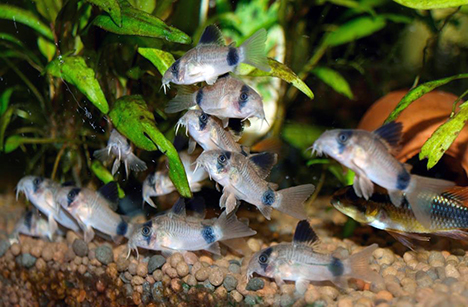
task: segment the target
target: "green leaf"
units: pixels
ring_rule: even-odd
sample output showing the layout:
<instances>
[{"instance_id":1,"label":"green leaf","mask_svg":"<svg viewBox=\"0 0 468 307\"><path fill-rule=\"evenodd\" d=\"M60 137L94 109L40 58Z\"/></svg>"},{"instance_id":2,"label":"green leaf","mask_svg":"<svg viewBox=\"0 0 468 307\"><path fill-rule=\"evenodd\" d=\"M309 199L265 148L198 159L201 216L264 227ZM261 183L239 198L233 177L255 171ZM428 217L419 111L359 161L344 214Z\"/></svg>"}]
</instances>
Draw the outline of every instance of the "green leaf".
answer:
<instances>
[{"instance_id":1,"label":"green leaf","mask_svg":"<svg viewBox=\"0 0 468 307\"><path fill-rule=\"evenodd\" d=\"M396 2L404 6L410 7L410 8L427 10L445 8L456 7L468 4L468 0L393 0Z\"/></svg>"},{"instance_id":2,"label":"green leaf","mask_svg":"<svg viewBox=\"0 0 468 307\"><path fill-rule=\"evenodd\" d=\"M241 75L247 75L255 77L262 76L270 76L277 77L293 85L298 89L308 96L309 98L313 99L314 95L312 91L292 70L284 64L279 62L272 58L268 58L268 62L271 68L270 72L266 72L244 63L240 64L236 72Z\"/></svg>"},{"instance_id":3,"label":"green leaf","mask_svg":"<svg viewBox=\"0 0 468 307\"><path fill-rule=\"evenodd\" d=\"M380 16L375 17L366 16L362 17L359 17L348 22L342 25L336 30L327 35L325 39L325 44L332 47L337 46L351 42L370 35L380 30L385 27L386 23L386 19Z\"/></svg>"},{"instance_id":4,"label":"green leaf","mask_svg":"<svg viewBox=\"0 0 468 307\"><path fill-rule=\"evenodd\" d=\"M446 84L454 80L465 78L468 78L468 74L461 74L429 82L422 84L412 89L403 97L395 108L392 112L388 117L385 122L386 123L390 122L396 119L402 111L406 108L414 101L421 97L425 94L433 90L438 87Z\"/></svg>"},{"instance_id":5,"label":"green leaf","mask_svg":"<svg viewBox=\"0 0 468 307\"><path fill-rule=\"evenodd\" d=\"M15 108L12 106L10 106L2 115L0 118L0 150L3 150L4 142L4 138L6 129L11 120L11 118L14 112Z\"/></svg>"},{"instance_id":6,"label":"green leaf","mask_svg":"<svg viewBox=\"0 0 468 307\"><path fill-rule=\"evenodd\" d=\"M343 95L351 99L355 99L348 83L341 74L336 71L326 67L317 67L311 71L314 74L326 84L330 86L334 90L338 93Z\"/></svg>"},{"instance_id":7,"label":"green leaf","mask_svg":"<svg viewBox=\"0 0 468 307\"><path fill-rule=\"evenodd\" d=\"M161 50L160 49L150 48L144 48L140 47L139 49L138 47L138 52L144 57L150 61L159 71L163 76L166 71L172 64L175 60L172 54Z\"/></svg>"},{"instance_id":8,"label":"green leaf","mask_svg":"<svg viewBox=\"0 0 468 307\"><path fill-rule=\"evenodd\" d=\"M109 112L109 116L116 129L123 135L129 139L138 147L148 151L152 151L159 150L167 156L169 163L169 175L174 185L183 197L191 197L192 193L189 187L185 171L178 154L172 143L168 141L162 133L158 129L155 124L155 120L153 115L147 108L146 103L141 96L136 95L122 97L115 102L113 109Z\"/></svg>"},{"instance_id":9,"label":"green leaf","mask_svg":"<svg viewBox=\"0 0 468 307\"><path fill-rule=\"evenodd\" d=\"M18 86L14 86L7 89L1 94L0 99L0 116L2 116L7 109L9 105L11 96L14 91L18 89Z\"/></svg>"},{"instance_id":10,"label":"green leaf","mask_svg":"<svg viewBox=\"0 0 468 307\"><path fill-rule=\"evenodd\" d=\"M282 135L283 139L291 145L295 147L304 151L311 146L316 139L322 134L324 130L323 128L309 125L300 123L288 123L283 126ZM310 158L310 152L308 153L303 153Z\"/></svg>"},{"instance_id":11,"label":"green leaf","mask_svg":"<svg viewBox=\"0 0 468 307\"><path fill-rule=\"evenodd\" d=\"M62 0L37 0L33 2L35 2L37 11L45 18L50 22L55 22L56 19L59 12L62 7Z\"/></svg>"},{"instance_id":12,"label":"green leaf","mask_svg":"<svg viewBox=\"0 0 468 307\"><path fill-rule=\"evenodd\" d=\"M460 107L460 111L455 116L451 118L445 123L438 127L436 131L432 135L424 144L419 155L420 160L428 158L427 168L429 169L436 165L441 158L454 141L456 139L468 120L468 105L465 101Z\"/></svg>"},{"instance_id":13,"label":"green leaf","mask_svg":"<svg viewBox=\"0 0 468 307\"><path fill-rule=\"evenodd\" d=\"M21 145L23 144L23 137L22 137L19 135L12 135L6 139L3 150L5 153L9 153L15 150Z\"/></svg>"},{"instance_id":14,"label":"green leaf","mask_svg":"<svg viewBox=\"0 0 468 307\"><path fill-rule=\"evenodd\" d=\"M54 37L51 29L40 20L37 16L30 12L21 8L9 5L0 4L0 19L5 19L24 24L32 28L52 41Z\"/></svg>"},{"instance_id":15,"label":"green leaf","mask_svg":"<svg viewBox=\"0 0 468 307\"><path fill-rule=\"evenodd\" d=\"M99 7L110 15L111 18L118 27L121 27L122 25L121 8L119 3L118 0L86 0L86 1Z\"/></svg>"},{"instance_id":16,"label":"green leaf","mask_svg":"<svg viewBox=\"0 0 468 307\"><path fill-rule=\"evenodd\" d=\"M348 218L343 228L343 238L347 238L352 236L354 232L358 225L358 222L351 218Z\"/></svg>"},{"instance_id":17,"label":"green leaf","mask_svg":"<svg viewBox=\"0 0 468 307\"><path fill-rule=\"evenodd\" d=\"M122 17L122 26L118 27L111 19L108 15L99 15L93 22L94 25L113 33L124 35L133 35L153 37L166 39L167 41L185 44L191 43L191 39L188 35L177 29L166 25L162 20L143 11L134 8L126 1L121 1Z\"/></svg>"},{"instance_id":18,"label":"green leaf","mask_svg":"<svg viewBox=\"0 0 468 307\"><path fill-rule=\"evenodd\" d=\"M57 78L61 78L66 82L68 82L76 86L99 110L105 114L109 113L109 106L102 90L95 76L95 72L87 66L83 58L78 56L59 56L47 65L46 69L47 73Z\"/></svg>"},{"instance_id":19,"label":"green leaf","mask_svg":"<svg viewBox=\"0 0 468 307\"><path fill-rule=\"evenodd\" d=\"M50 62L54 57L56 53L56 45L43 38L44 37L39 37L38 40L38 44L39 50L44 57Z\"/></svg>"},{"instance_id":20,"label":"green leaf","mask_svg":"<svg viewBox=\"0 0 468 307\"><path fill-rule=\"evenodd\" d=\"M112 175L107 168L105 168L99 160L94 160L91 165L91 169L96 176L102 181L106 184L112 181L116 181ZM124 198L125 194L118 183L117 183L119 198Z\"/></svg>"},{"instance_id":21,"label":"green leaf","mask_svg":"<svg viewBox=\"0 0 468 307\"><path fill-rule=\"evenodd\" d=\"M156 8L156 0L129 0L130 4L134 7L145 12L152 14ZM161 5L158 0L158 6Z\"/></svg>"}]
</instances>

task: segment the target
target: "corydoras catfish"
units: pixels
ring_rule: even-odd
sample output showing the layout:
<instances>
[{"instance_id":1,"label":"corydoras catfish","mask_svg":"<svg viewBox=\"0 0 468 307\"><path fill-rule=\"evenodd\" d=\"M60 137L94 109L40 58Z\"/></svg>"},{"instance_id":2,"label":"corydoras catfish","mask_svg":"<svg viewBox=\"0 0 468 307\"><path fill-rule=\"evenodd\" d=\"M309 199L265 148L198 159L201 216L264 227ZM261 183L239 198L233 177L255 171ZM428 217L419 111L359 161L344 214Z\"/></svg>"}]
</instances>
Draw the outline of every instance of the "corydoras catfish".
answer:
<instances>
[{"instance_id":1,"label":"corydoras catfish","mask_svg":"<svg viewBox=\"0 0 468 307\"><path fill-rule=\"evenodd\" d=\"M64 187L59 190L56 197L56 201L77 220L84 233L84 238L86 242L90 242L94 237L95 233L93 229L97 230L111 237L114 241L121 237L128 237L132 230L132 225L127 222L126 218L113 211L111 202L115 203L118 202L118 190L115 182L110 182L102 187L98 192L88 188L70 187Z\"/></svg>"},{"instance_id":2,"label":"corydoras catfish","mask_svg":"<svg viewBox=\"0 0 468 307\"><path fill-rule=\"evenodd\" d=\"M10 244L17 243L19 239L19 234L25 235L33 237L38 237L44 239L49 237L49 227L47 219L34 213L35 212L31 210L27 210L21 217L17 222L13 231L8 235Z\"/></svg>"},{"instance_id":3,"label":"corydoras catfish","mask_svg":"<svg viewBox=\"0 0 468 307\"><path fill-rule=\"evenodd\" d=\"M57 231L58 227L57 222L61 225L71 230L78 232L80 229L76 221L56 203L55 198L56 194L60 187L60 185L52 180L37 176L26 176L19 181L16 188L18 197L19 193L23 192L28 200L43 214L47 217L48 223L48 237L51 241L54 235Z\"/></svg>"},{"instance_id":4,"label":"corydoras catfish","mask_svg":"<svg viewBox=\"0 0 468 307\"><path fill-rule=\"evenodd\" d=\"M429 227L425 227L416 219L412 210L406 199L403 197L402 204L398 207L393 205L388 195L383 191L376 191L368 200L358 197L352 187L348 186L335 192L332 198L331 202L334 207L346 215L361 223L386 231L407 247L413 249L412 239L423 241L428 241L430 234L449 237L464 240L468 240L468 233L460 229L468 229L468 188L462 187L456 187L444 192L433 199L426 205L430 207L431 213L431 223Z\"/></svg>"},{"instance_id":5,"label":"corydoras catfish","mask_svg":"<svg viewBox=\"0 0 468 307\"><path fill-rule=\"evenodd\" d=\"M374 244L365 248L360 252L352 255L348 258L343 260L330 255L317 252L318 237L311 227L307 220L302 220L297 225L292 243L281 243L264 249L254 254L249 263L247 271L248 279L255 273L274 279L279 286L285 281L295 281L297 291L302 294L306 291L310 281L330 281L342 288L346 288L348 278L357 278L376 283L382 283L384 279L376 272L371 270L369 264L369 260L375 250L378 246Z\"/></svg>"},{"instance_id":6,"label":"corydoras catfish","mask_svg":"<svg viewBox=\"0 0 468 307\"><path fill-rule=\"evenodd\" d=\"M198 217L186 216L184 199L179 199L170 212L155 217L143 224L135 225L133 232L130 236L128 243L129 251L135 250L139 247L150 250L169 251L189 251L206 250L215 254L220 254L219 241L227 240L249 236L256 234L256 231L250 229L247 225L236 218L235 213L227 216L225 210L215 221L211 220L205 220Z\"/></svg>"},{"instance_id":7,"label":"corydoras catfish","mask_svg":"<svg viewBox=\"0 0 468 307\"><path fill-rule=\"evenodd\" d=\"M167 167L165 169L148 175L143 183L142 192L143 200L145 201L155 208L157 207L150 197L166 195L176 190L169 176ZM203 181L208 178L208 173L202 168L195 169L194 162L196 158L195 156L191 156L185 152L180 152L179 155L185 170L190 188L192 192L197 192L201 190Z\"/></svg>"},{"instance_id":8,"label":"corydoras catfish","mask_svg":"<svg viewBox=\"0 0 468 307\"><path fill-rule=\"evenodd\" d=\"M112 176L118 171L121 161L123 161L125 166L126 176L128 177L130 169L136 172L143 171L147 169L146 163L137 157L132 151L132 147L129 141L123 136L115 129L113 129L110 135L108 142L107 147L103 149L95 151L93 155L96 158L104 162L115 159L112 169Z\"/></svg>"},{"instance_id":9,"label":"corydoras catfish","mask_svg":"<svg viewBox=\"0 0 468 307\"><path fill-rule=\"evenodd\" d=\"M225 208L228 214L234 210L237 206L237 200L243 200L256 206L268 220L269 219L273 208L287 214L300 219L306 216L303 206L304 201L313 193L315 187L311 184L307 184L276 191L277 185L264 180L269 172L266 168L261 157L247 157L242 154L233 152L218 150L212 150L210 151L204 151L197 160L197 164L206 168L211 178L224 187L223 194L220 200L220 207Z\"/></svg>"},{"instance_id":10,"label":"corydoras catfish","mask_svg":"<svg viewBox=\"0 0 468 307\"><path fill-rule=\"evenodd\" d=\"M372 132L363 130L341 129L326 131L315 142L311 148L319 154L325 153L356 173L353 185L356 194L367 199L372 195L374 188L374 183L388 190L389 195L394 205L400 206L404 193L417 219L426 227L430 226L430 215L431 207L426 204L443 191L455 184L443 180L428 178L410 174L407 166L396 159L390 152L398 145L401 135L402 127L401 123L391 122Z\"/></svg>"},{"instance_id":11,"label":"corydoras catfish","mask_svg":"<svg viewBox=\"0 0 468 307\"><path fill-rule=\"evenodd\" d=\"M267 36L266 29L261 29L256 32L239 47L237 48L232 45L226 46L225 41L220 30L214 25L209 25L204 31L196 47L190 50L172 64L163 75L162 82L164 89L171 82L175 84L183 84L187 85L205 81L211 85L215 83L218 77L232 71L241 63L246 63L256 67L267 72L271 70L265 52L265 43Z\"/></svg>"},{"instance_id":12,"label":"corydoras catfish","mask_svg":"<svg viewBox=\"0 0 468 307\"><path fill-rule=\"evenodd\" d=\"M194 89L190 87L179 87L178 92L176 97L170 101L166 110L167 113L173 113L181 111L197 105L204 112L208 114L213 115L219 118L223 121L223 127L227 126L229 118L238 118L244 120L253 117L255 117L261 120L265 120L265 116L262 98L255 90L248 86L242 81L235 78L228 74L219 78L214 85Z\"/></svg>"}]
</instances>

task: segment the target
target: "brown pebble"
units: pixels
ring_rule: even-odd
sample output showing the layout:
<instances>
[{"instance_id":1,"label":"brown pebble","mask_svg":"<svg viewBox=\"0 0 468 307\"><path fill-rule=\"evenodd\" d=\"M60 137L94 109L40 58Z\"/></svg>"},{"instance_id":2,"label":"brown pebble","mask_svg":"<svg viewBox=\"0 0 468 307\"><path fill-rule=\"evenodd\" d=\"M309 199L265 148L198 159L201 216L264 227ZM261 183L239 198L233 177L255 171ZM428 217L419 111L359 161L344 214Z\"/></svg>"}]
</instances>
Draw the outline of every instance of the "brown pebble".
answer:
<instances>
[{"instance_id":1,"label":"brown pebble","mask_svg":"<svg viewBox=\"0 0 468 307\"><path fill-rule=\"evenodd\" d=\"M162 271L165 275L167 271L170 267L171 269L171 266L169 262L166 262L166 264L165 262L161 268Z\"/></svg>"},{"instance_id":2,"label":"brown pebble","mask_svg":"<svg viewBox=\"0 0 468 307\"><path fill-rule=\"evenodd\" d=\"M171 266L171 267L176 268L178 263L185 260L184 259L182 255L183 254L177 253L173 253L175 254L171 255L167 262L169 262Z\"/></svg>"},{"instance_id":3,"label":"brown pebble","mask_svg":"<svg viewBox=\"0 0 468 307\"><path fill-rule=\"evenodd\" d=\"M82 290L81 289L77 298L77 302L80 303L81 303L85 300L86 296L86 291Z\"/></svg>"},{"instance_id":4,"label":"brown pebble","mask_svg":"<svg viewBox=\"0 0 468 307\"><path fill-rule=\"evenodd\" d=\"M393 295L388 291L382 290L383 291L379 291L376 295L376 299L378 300L391 301L393 299Z\"/></svg>"},{"instance_id":5,"label":"brown pebble","mask_svg":"<svg viewBox=\"0 0 468 307\"><path fill-rule=\"evenodd\" d=\"M104 283L100 278L96 283L96 287L97 291L101 293L105 291L106 288Z\"/></svg>"},{"instance_id":6,"label":"brown pebble","mask_svg":"<svg viewBox=\"0 0 468 307\"><path fill-rule=\"evenodd\" d=\"M38 245L36 245L32 247L31 251L31 255L37 258L39 258L41 256L42 252L42 246Z\"/></svg>"},{"instance_id":7,"label":"brown pebble","mask_svg":"<svg viewBox=\"0 0 468 307\"><path fill-rule=\"evenodd\" d=\"M445 268L445 273L446 277L452 277L458 279L460 276L460 274L456 268L453 264L448 264Z\"/></svg>"},{"instance_id":8,"label":"brown pebble","mask_svg":"<svg viewBox=\"0 0 468 307\"><path fill-rule=\"evenodd\" d=\"M118 257L116 262L117 266L117 270L120 272L121 272L125 271L128 267L130 263L130 261L124 257Z\"/></svg>"},{"instance_id":9,"label":"brown pebble","mask_svg":"<svg viewBox=\"0 0 468 307\"><path fill-rule=\"evenodd\" d=\"M177 270L171 267L167 269L166 272L166 273L169 277L174 278L178 277L178 275Z\"/></svg>"},{"instance_id":10,"label":"brown pebble","mask_svg":"<svg viewBox=\"0 0 468 307\"><path fill-rule=\"evenodd\" d=\"M154 271L152 275L155 281L161 281L164 275L162 271L163 270L158 269Z\"/></svg>"},{"instance_id":11,"label":"brown pebble","mask_svg":"<svg viewBox=\"0 0 468 307\"><path fill-rule=\"evenodd\" d=\"M322 295L322 296L330 298L331 300L335 300L338 296L339 292L338 291L335 287L329 286L325 286L321 288L320 291Z\"/></svg>"},{"instance_id":12,"label":"brown pebble","mask_svg":"<svg viewBox=\"0 0 468 307\"><path fill-rule=\"evenodd\" d=\"M236 302L239 303L242 301L243 297L237 290L232 290L230 293L231 298Z\"/></svg>"},{"instance_id":13,"label":"brown pebble","mask_svg":"<svg viewBox=\"0 0 468 307\"><path fill-rule=\"evenodd\" d=\"M215 269L210 270L209 279L210 283L214 286L216 287L221 285L222 284L224 279L224 275L222 271L218 268L213 268Z\"/></svg>"},{"instance_id":14,"label":"brown pebble","mask_svg":"<svg viewBox=\"0 0 468 307\"><path fill-rule=\"evenodd\" d=\"M181 278L187 276L189 272L189 266L183 261L182 261L178 263L176 267L177 273Z\"/></svg>"},{"instance_id":15,"label":"brown pebble","mask_svg":"<svg viewBox=\"0 0 468 307\"><path fill-rule=\"evenodd\" d=\"M147 264L142 262L140 262L137 267L136 271L137 275L141 276L142 277L146 277L146 276L148 273Z\"/></svg>"},{"instance_id":16,"label":"brown pebble","mask_svg":"<svg viewBox=\"0 0 468 307\"><path fill-rule=\"evenodd\" d=\"M187 278L187 284L191 286L193 286L197 285L197 281L195 277L192 275L188 275Z\"/></svg>"},{"instance_id":17,"label":"brown pebble","mask_svg":"<svg viewBox=\"0 0 468 307\"><path fill-rule=\"evenodd\" d=\"M10 248L11 253L15 256L18 256L19 255L21 251L21 247L18 243L14 243Z\"/></svg>"},{"instance_id":18,"label":"brown pebble","mask_svg":"<svg viewBox=\"0 0 468 307\"><path fill-rule=\"evenodd\" d=\"M46 269L47 265L44 259L42 258L38 258L35 264L36 268L40 271L44 271Z\"/></svg>"},{"instance_id":19,"label":"brown pebble","mask_svg":"<svg viewBox=\"0 0 468 307\"><path fill-rule=\"evenodd\" d=\"M353 307L353 301L349 298L343 298L338 300L337 305L339 307Z\"/></svg>"},{"instance_id":20,"label":"brown pebble","mask_svg":"<svg viewBox=\"0 0 468 307\"><path fill-rule=\"evenodd\" d=\"M195 276L198 281L204 281L208 278L209 274L209 269L203 267L196 272Z\"/></svg>"},{"instance_id":21,"label":"brown pebble","mask_svg":"<svg viewBox=\"0 0 468 307\"><path fill-rule=\"evenodd\" d=\"M320 296L320 294L316 287L312 285L310 285L304 296L305 300L307 304L311 304L318 300Z\"/></svg>"},{"instance_id":22,"label":"brown pebble","mask_svg":"<svg viewBox=\"0 0 468 307\"><path fill-rule=\"evenodd\" d=\"M134 291L132 295L132 298L135 305L140 305L141 303L141 294L136 291Z\"/></svg>"},{"instance_id":23,"label":"brown pebble","mask_svg":"<svg viewBox=\"0 0 468 307\"><path fill-rule=\"evenodd\" d=\"M194 264L193 265L191 269L191 274L195 275L199 269L203 267L203 264L202 266L201 262L198 261Z\"/></svg>"},{"instance_id":24,"label":"brown pebble","mask_svg":"<svg viewBox=\"0 0 468 307\"><path fill-rule=\"evenodd\" d=\"M135 285L139 285L143 284L145 280L140 276L134 276L131 281L131 284L135 286Z\"/></svg>"},{"instance_id":25,"label":"brown pebble","mask_svg":"<svg viewBox=\"0 0 468 307\"><path fill-rule=\"evenodd\" d=\"M135 262L131 262L128 267L128 269L127 269L130 274L135 275L136 275L137 269L138 264Z\"/></svg>"},{"instance_id":26,"label":"brown pebble","mask_svg":"<svg viewBox=\"0 0 468 307\"><path fill-rule=\"evenodd\" d=\"M218 296L218 298L223 299L227 296L227 291L225 287L221 286L217 288L214 293L215 293L216 296Z\"/></svg>"},{"instance_id":27,"label":"brown pebble","mask_svg":"<svg viewBox=\"0 0 468 307\"><path fill-rule=\"evenodd\" d=\"M188 265L192 265L196 263L198 261L198 257L195 253L191 252L186 252L183 256L185 261Z\"/></svg>"},{"instance_id":28,"label":"brown pebble","mask_svg":"<svg viewBox=\"0 0 468 307\"><path fill-rule=\"evenodd\" d=\"M208 256L204 255L202 255L199 259L200 262L205 262L209 264L207 265L211 265L209 266L213 265L213 259Z\"/></svg>"},{"instance_id":29,"label":"brown pebble","mask_svg":"<svg viewBox=\"0 0 468 307\"><path fill-rule=\"evenodd\" d=\"M78 268L78 272L82 275L84 275L86 273L87 269L87 267L85 265L81 264Z\"/></svg>"},{"instance_id":30,"label":"brown pebble","mask_svg":"<svg viewBox=\"0 0 468 307\"><path fill-rule=\"evenodd\" d=\"M175 278L171 280L171 286L172 290L177 293L178 291L179 293L182 288L181 284L181 280L179 278Z\"/></svg>"}]
</instances>

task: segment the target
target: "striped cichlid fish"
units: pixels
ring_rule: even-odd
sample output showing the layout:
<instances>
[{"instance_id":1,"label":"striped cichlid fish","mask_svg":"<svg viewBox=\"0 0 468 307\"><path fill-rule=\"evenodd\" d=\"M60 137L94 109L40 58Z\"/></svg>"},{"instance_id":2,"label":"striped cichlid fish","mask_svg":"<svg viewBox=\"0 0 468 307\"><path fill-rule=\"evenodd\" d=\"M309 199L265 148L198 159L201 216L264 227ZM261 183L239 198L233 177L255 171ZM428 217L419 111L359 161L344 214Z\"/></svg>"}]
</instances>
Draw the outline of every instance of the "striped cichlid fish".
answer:
<instances>
[{"instance_id":1,"label":"striped cichlid fish","mask_svg":"<svg viewBox=\"0 0 468 307\"><path fill-rule=\"evenodd\" d=\"M414 239L422 241L429 241L427 235L432 234L441 236L445 236L457 239L468 240L468 233L460 229L468 229L468 188L456 187L449 190L433 198L431 202L426 205L430 208L431 215L430 226L426 227L417 220L406 198L403 198L401 205L398 207L392 204L389 195L381 191L375 192L368 200L358 197L352 187L348 186L336 192L333 196L331 202L334 207L346 215L361 223L386 231L407 247L413 249L413 245L409 239Z\"/></svg>"},{"instance_id":2,"label":"striped cichlid fish","mask_svg":"<svg viewBox=\"0 0 468 307\"><path fill-rule=\"evenodd\" d=\"M348 278L357 278L376 283L380 283L383 281L381 276L370 268L369 263L369 259L374 251L378 246L374 244L353 255L346 259L339 259L331 255L318 252L317 244L319 239L307 220L302 220L297 225L292 243L281 243L264 249L254 254L249 263L247 271L247 277L250 278L254 273L274 279L279 287L285 281L295 281L297 292L303 294L307 289L310 281L330 281L342 288L346 288Z\"/></svg>"},{"instance_id":3,"label":"striped cichlid fish","mask_svg":"<svg viewBox=\"0 0 468 307\"><path fill-rule=\"evenodd\" d=\"M373 193L375 184L386 189L393 204L399 207L404 195L410 204L416 217L425 227L429 227L431 223L431 216L430 207L425 205L435 197L447 189L454 186L453 182L437 179L424 177L411 174L408 166L397 160L392 154L401 139L402 123L391 122L372 132L356 129L337 129L324 132L314 143L311 149L320 155L323 153L330 156L356 173L354 180L353 187L357 195L368 199Z\"/></svg>"},{"instance_id":4,"label":"striped cichlid fish","mask_svg":"<svg viewBox=\"0 0 468 307\"><path fill-rule=\"evenodd\" d=\"M220 248L218 242L238 238L254 235L256 232L248 227L248 225L238 220L234 214L227 216L225 211L216 219L208 220L204 219L204 214L196 216L186 216L185 201L181 198L173 207L170 211L157 216L142 224L136 225L128 240L129 255L132 249L138 253L138 247L150 250L166 251L189 251L206 250L215 254L220 254Z\"/></svg>"},{"instance_id":5,"label":"striped cichlid fish","mask_svg":"<svg viewBox=\"0 0 468 307\"><path fill-rule=\"evenodd\" d=\"M261 120L265 120L265 116L262 98L257 92L242 81L228 74L218 77L217 81L214 85L210 85L200 88L195 88L183 86L178 87L178 92L176 97L169 102L168 107L164 110L168 113L175 113L198 105L203 112L220 118L223 122L223 127L227 127L229 118L236 118L244 120L253 117L255 117Z\"/></svg>"},{"instance_id":6,"label":"striped cichlid fish","mask_svg":"<svg viewBox=\"0 0 468 307\"><path fill-rule=\"evenodd\" d=\"M204 31L196 47L190 50L170 66L164 74L162 80L163 88L169 87L169 83L180 84L187 85L205 81L210 85L214 84L219 76L234 71L240 63L246 63L268 72L271 70L265 52L265 45L267 34L265 29L261 29L256 32L239 47L235 47L233 44L226 46L225 41L221 32L215 25L209 25Z\"/></svg>"}]
</instances>

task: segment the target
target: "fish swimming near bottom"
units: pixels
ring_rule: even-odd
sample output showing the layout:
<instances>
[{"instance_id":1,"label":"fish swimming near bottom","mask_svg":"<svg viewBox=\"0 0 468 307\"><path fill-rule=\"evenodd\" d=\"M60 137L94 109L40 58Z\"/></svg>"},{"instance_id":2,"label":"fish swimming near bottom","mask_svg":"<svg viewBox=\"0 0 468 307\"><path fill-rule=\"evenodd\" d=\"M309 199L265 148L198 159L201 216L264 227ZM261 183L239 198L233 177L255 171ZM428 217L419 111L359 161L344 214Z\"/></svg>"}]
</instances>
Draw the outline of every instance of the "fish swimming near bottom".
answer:
<instances>
[{"instance_id":1,"label":"fish swimming near bottom","mask_svg":"<svg viewBox=\"0 0 468 307\"><path fill-rule=\"evenodd\" d=\"M425 227L416 219L411 207L404 197L400 207L393 205L391 200L387 193L381 190L376 191L368 200L357 196L352 186L348 186L336 192L333 196L331 202L334 207L346 215L361 223L386 231L410 249L414 247L410 240L413 239L423 241L428 241L430 234L449 237L456 239L468 240L468 232L461 229L468 229L468 188L464 187L456 187L444 192L426 203L430 207L431 215L431 223L429 227Z\"/></svg>"},{"instance_id":2,"label":"fish swimming near bottom","mask_svg":"<svg viewBox=\"0 0 468 307\"><path fill-rule=\"evenodd\" d=\"M234 214L227 216L225 211L215 220L208 220L196 217L186 215L185 204L183 199L179 199L170 212L155 217L143 224L135 225L133 233L130 235L128 243L129 251L134 250L138 253L138 247L150 250L167 251L189 251L206 250L219 256L220 252L219 241L245 237L256 234L256 231L252 230L244 223L238 220Z\"/></svg>"},{"instance_id":3,"label":"fish swimming near bottom","mask_svg":"<svg viewBox=\"0 0 468 307\"><path fill-rule=\"evenodd\" d=\"M348 258L343 260L330 255L317 252L318 237L307 220L302 220L297 225L292 243L281 243L264 249L254 254L249 263L247 271L247 277L250 278L254 273L274 279L279 286L285 281L295 281L297 292L302 294L306 291L310 281L330 281L342 288L347 288L347 279L352 278L356 278L375 283L379 283L383 282L382 277L376 272L372 270L369 265L369 260L373 252L378 248L377 244L366 247L362 251L352 255Z\"/></svg>"},{"instance_id":4,"label":"fish swimming near bottom","mask_svg":"<svg viewBox=\"0 0 468 307\"><path fill-rule=\"evenodd\" d=\"M31 210L27 210L21 217L17 222L13 231L10 233L9 238L10 244L17 243L19 238L20 234L32 237L36 237L44 239L49 238L49 226L47 219L34 213L35 212ZM61 233L60 229L56 230Z\"/></svg>"},{"instance_id":5,"label":"fish swimming near bottom","mask_svg":"<svg viewBox=\"0 0 468 307\"><path fill-rule=\"evenodd\" d=\"M93 239L95 234L94 229L110 237L115 241L122 237L127 237L132 231L132 224L128 223L126 217L118 214L111 209L111 202L118 202L118 190L116 182L110 182L102 187L98 192L88 188L82 188L71 186L67 187L63 187L57 192L56 201L69 213L76 219L84 233L84 241L89 242Z\"/></svg>"}]
</instances>

